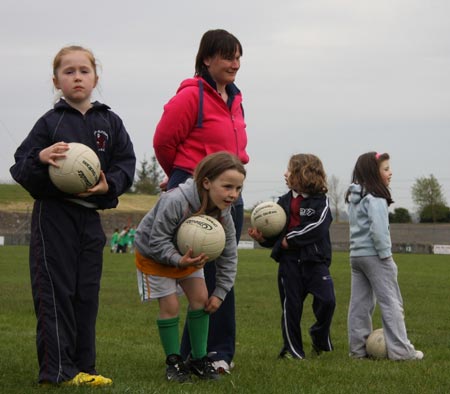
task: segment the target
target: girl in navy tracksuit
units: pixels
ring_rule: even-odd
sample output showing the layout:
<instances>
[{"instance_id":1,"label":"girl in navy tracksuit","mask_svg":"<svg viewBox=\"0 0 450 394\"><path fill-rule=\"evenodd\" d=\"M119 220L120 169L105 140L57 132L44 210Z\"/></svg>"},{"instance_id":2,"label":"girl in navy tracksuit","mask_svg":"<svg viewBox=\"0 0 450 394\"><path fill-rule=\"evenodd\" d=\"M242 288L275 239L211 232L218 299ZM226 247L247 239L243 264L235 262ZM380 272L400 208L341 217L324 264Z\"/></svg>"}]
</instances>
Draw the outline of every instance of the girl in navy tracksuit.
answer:
<instances>
[{"instance_id":1,"label":"girl in navy tracksuit","mask_svg":"<svg viewBox=\"0 0 450 394\"><path fill-rule=\"evenodd\" d=\"M115 207L118 203L118 196L130 187L134 178L135 158L132 144L120 118L105 105L98 102L91 103L91 94L98 81L95 58L90 51L78 46L62 48L55 57L53 65L53 81L56 89L61 90L62 97L53 108L40 118L15 153L15 163L10 170L13 178L25 188L35 199L32 216L30 248L30 268L32 292L37 320L37 349L39 365L39 383L80 385L109 385L113 381L98 374L95 368L95 326L97 315L103 251L106 239L97 210ZM84 193L76 195L65 194L53 185L48 174L49 165L57 166L56 159L63 158L69 147L68 142L78 142L87 145L97 153L101 164L101 175L98 183Z\"/></svg>"},{"instance_id":2,"label":"girl in navy tracksuit","mask_svg":"<svg viewBox=\"0 0 450 394\"><path fill-rule=\"evenodd\" d=\"M280 235L266 240L256 228L249 228L249 235L264 247L273 247L271 257L279 263L278 284L282 309L282 332L284 344L279 357L301 359L305 358L300 324L305 298L310 292L314 297L312 306L316 321L309 329L313 349L316 353L333 350L330 335L330 328L335 306L334 288L329 269L331 262L331 247L329 229L332 219L326 192L326 176L320 159L310 154L296 154L291 157L285 175L286 183L290 191L279 198L278 203L287 213L287 223Z\"/></svg>"}]
</instances>

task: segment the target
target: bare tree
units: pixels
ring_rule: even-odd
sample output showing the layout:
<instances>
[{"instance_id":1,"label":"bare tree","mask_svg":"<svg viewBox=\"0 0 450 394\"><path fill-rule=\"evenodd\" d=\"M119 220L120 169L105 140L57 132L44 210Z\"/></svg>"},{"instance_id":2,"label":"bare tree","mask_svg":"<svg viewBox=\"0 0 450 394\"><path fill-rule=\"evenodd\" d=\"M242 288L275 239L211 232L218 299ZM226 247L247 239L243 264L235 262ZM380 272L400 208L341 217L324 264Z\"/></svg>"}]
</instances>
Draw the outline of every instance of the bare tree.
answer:
<instances>
[{"instance_id":1,"label":"bare tree","mask_svg":"<svg viewBox=\"0 0 450 394\"><path fill-rule=\"evenodd\" d=\"M342 186L341 186L339 178L335 175L331 175L328 180L328 196L333 214L334 214L334 219L336 223L339 223L341 202L343 201L344 197L344 191Z\"/></svg>"}]
</instances>

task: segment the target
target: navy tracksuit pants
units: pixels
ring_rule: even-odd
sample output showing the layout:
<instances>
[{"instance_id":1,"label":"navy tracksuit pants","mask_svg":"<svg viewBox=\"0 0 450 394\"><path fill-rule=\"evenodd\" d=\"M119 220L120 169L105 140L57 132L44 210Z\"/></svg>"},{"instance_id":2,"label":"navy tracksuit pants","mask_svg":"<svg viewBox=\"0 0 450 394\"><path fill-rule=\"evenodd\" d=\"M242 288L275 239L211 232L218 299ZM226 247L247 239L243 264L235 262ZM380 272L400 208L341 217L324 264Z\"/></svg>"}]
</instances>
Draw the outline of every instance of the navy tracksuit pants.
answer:
<instances>
[{"instance_id":1,"label":"navy tracksuit pants","mask_svg":"<svg viewBox=\"0 0 450 394\"><path fill-rule=\"evenodd\" d=\"M36 200L32 215L30 250L30 272L33 298L37 322L37 334L36 339L39 367L39 381L57 383L70 379L80 372L95 374L96 349L95 344L95 327L98 309L99 291L102 268L103 250L106 240L97 211L73 203L56 200Z\"/></svg>"},{"instance_id":2,"label":"navy tracksuit pants","mask_svg":"<svg viewBox=\"0 0 450 394\"><path fill-rule=\"evenodd\" d=\"M320 351L331 351L333 348L330 337L330 328L335 307L335 300L334 287L328 267L325 263L309 262L299 262L298 256L285 253L280 261L278 273L278 284L282 310L282 317L281 322L284 345L280 355L288 352L296 358L304 358L305 354L302 341L301 320L303 311L304 301L309 293L314 297L312 306L316 321L309 329L313 347Z\"/></svg>"}]
</instances>

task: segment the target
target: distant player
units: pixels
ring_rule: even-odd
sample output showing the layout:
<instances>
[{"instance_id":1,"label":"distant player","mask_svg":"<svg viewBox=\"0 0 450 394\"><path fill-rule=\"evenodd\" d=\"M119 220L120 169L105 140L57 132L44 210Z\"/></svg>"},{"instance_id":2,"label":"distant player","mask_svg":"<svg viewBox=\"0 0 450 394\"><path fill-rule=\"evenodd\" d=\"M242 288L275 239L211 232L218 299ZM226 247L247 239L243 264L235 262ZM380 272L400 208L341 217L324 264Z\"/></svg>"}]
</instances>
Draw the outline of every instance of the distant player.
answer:
<instances>
[{"instance_id":1,"label":"distant player","mask_svg":"<svg viewBox=\"0 0 450 394\"><path fill-rule=\"evenodd\" d=\"M117 252L119 237L119 230L120 229L116 228L113 233L111 238L110 245L110 251L111 253L115 253Z\"/></svg>"}]
</instances>

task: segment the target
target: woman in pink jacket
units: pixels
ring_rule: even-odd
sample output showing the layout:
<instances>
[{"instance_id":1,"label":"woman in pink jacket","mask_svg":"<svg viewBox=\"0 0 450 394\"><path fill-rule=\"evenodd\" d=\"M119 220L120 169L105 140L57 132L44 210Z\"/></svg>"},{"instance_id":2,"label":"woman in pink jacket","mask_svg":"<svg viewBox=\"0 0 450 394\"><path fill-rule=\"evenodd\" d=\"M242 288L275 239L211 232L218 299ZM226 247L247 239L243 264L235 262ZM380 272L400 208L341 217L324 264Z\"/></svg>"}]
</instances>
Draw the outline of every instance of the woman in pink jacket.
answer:
<instances>
[{"instance_id":1,"label":"woman in pink jacket","mask_svg":"<svg viewBox=\"0 0 450 394\"><path fill-rule=\"evenodd\" d=\"M167 176L167 184L161 185L170 190L191 177L196 165L208 154L225 150L238 156L244 165L250 160L246 151L247 139L241 93L234 83L236 75L240 67L240 59L243 53L241 44L237 38L225 30L218 29L207 31L202 37L196 59L194 77L182 81L175 96L164 106L164 112L154 134L153 144L156 157ZM218 311L211 315L208 343L208 352L215 368L220 372L229 372L233 365L232 361L235 350L235 316L234 291L230 290ZM236 229L237 243L242 230L244 209L242 197L233 205L233 218ZM207 264L204 271L208 290L213 291L215 287L215 264ZM190 351L189 339L185 330L181 347L181 354L187 359Z\"/></svg>"}]
</instances>

